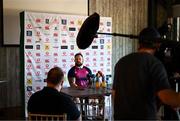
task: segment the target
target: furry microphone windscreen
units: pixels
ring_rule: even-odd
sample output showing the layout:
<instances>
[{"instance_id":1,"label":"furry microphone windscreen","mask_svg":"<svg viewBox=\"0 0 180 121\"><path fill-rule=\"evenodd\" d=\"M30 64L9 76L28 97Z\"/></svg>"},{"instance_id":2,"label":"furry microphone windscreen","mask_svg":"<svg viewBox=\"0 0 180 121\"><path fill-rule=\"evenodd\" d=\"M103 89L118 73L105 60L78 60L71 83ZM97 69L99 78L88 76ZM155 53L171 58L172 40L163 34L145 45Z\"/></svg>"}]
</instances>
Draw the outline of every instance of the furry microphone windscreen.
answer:
<instances>
[{"instance_id":1,"label":"furry microphone windscreen","mask_svg":"<svg viewBox=\"0 0 180 121\"><path fill-rule=\"evenodd\" d=\"M99 28L100 17L99 14L95 13L93 14L88 17L87 18L82 25L78 33L76 40L77 45L79 49L84 49L88 48L91 44L94 38L96 37L97 31Z\"/></svg>"}]
</instances>

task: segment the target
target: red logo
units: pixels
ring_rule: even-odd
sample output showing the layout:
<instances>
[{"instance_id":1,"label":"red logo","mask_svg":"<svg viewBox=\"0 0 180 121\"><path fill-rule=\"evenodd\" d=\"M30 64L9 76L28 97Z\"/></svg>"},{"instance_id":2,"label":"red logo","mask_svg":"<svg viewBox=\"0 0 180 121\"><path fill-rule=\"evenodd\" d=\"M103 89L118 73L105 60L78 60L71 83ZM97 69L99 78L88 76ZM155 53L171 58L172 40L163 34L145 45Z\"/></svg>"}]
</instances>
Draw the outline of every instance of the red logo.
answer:
<instances>
[{"instance_id":1,"label":"red logo","mask_svg":"<svg viewBox=\"0 0 180 121\"><path fill-rule=\"evenodd\" d=\"M38 71L34 74L37 76L40 76L40 71Z\"/></svg>"},{"instance_id":2,"label":"red logo","mask_svg":"<svg viewBox=\"0 0 180 121\"><path fill-rule=\"evenodd\" d=\"M67 27L65 26L63 26L61 30L63 31L67 31Z\"/></svg>"},{"instance_id":3,"label":"red logo","mask_svg":"<svg viewBox=\"0 0 180 121\"><path fill-rule=\"evenodd\" d=\"M31 24L27 24L26 29L32 29L33 28Z\"/></svg>"},{"instance_id":4,"label":"red logo","mask_svg":"<svg viewBox=\"0 0 180 121\"><path fill-rule=\"evenodd\" d=\"M40 63L41 59L40 58L36 58L36 63Z\"/></svg>"},{"instance_id":5,"label":"red logo","mask_svg":"<svg viewBox=\"0 0 180 121\"><path fill-rule=\"evenodd\" d=\"M36 23L40 23L41 21L40 17L39 19L38 17L36 20Z\"/></svg>"},{"instance_id":6,"label":"red logo","mask_svg":"<svg viewBox=\"0 0 180 121\"><path fill-rule=\"evenodd\" d=\"M54 53L54 56L58 56L58 53Z\"/></svg>"},{"instance_id":7,"label":"red logo","mask_svg":"<svg viewBox=\"0 0 180 121\"><path fill-rule=\"evenodd\" d=\"M75 34L72 32L70 32L69 36L71 37L75 37Z\"/></svg>"},{"instance_id":8,"label":"red logo","mask_svg":"<svg viewBox=\"0 0 180 121\"><path fill-rule=\"evenodd\" d=\"M32 63L31 59L29 59L28 58L27 63Z\"/></svg>"},{"instance_id":9,"label":"red logo","mask_svg":"<svg viewBox=\"0 0 180 121\"><path fill-rule=\"evenodd\" d=\"M97 55L97 52L95 51L94 50L93 55Z\"/></svg>"},{"instance_id":10,"label":"red logo","mask_svg":"<svg viewBox=\"0 0 180 121\"><path fill-rule=\"evenodd\" d=\"M49 30L50 29L49 26L45 26L45 30Z\"/></svg>"},{"instance_id":11,"label":"red logo","mask_svg":"<svg viewBox=\"0 0 180 121\"><path fill-rule=\"evenodd\" d=\"M36 36L41 36L39 31L37 31L36 34Z\"/></svg>"},{"instance_id":12,"label":"red logo","mask_svg":"<svg viewBox=\"0 0 180 121\"><path fill-rule=\"evenodd\" d=\"M46 38L45 41L48 42L49 42L49 38Z\"/></svg>"},{"instance_id":13,"label":"red logo","mask_svg":"<svg viewBox=\"0 0 180 121\"><path fill-rule=\"evenodd\" d=\"M66 62L66 59L62 59L62 62Z\"/></svg>"},{"instance_id":14,"label":"red logo","mask_svg":"<svg viewBox=\"0 0 180 121\"><path fill-rule=\"evenodd\" d=\"M91 65L87 64L86 64L87 67Z\"/></svg>"},{"instance_id":15,"label":"red logo","mask_svg":"<svg viewBox=\"0 0 180 121\"><path fill-rule=\"evenodd\" d=\"M93 73L97 73L97 70L95 69L93 69Z\"/></svg>"},{"instance_id":16,"label":"red logo","mask_svg":"<svg viewBox=\"0 0 180 121\"><path fill-rule=\"evenodd\" d=\"M28 71L27 76L32 76L32 74L33 73L29 72Z\"/></svg>"},{"instance_id":17,"label":"red logo","mask_svg":"<svg viewBox=\"0 0 180 121\"><path fill-rule=\"evenodd\" d=\"M73 25L74 25L74 21L70 21L70 24Z\"/></svg>"},{"instance_id":18,"label":"red logo","mask_svg":"<svg viewBox=\"0 0 180 121\"><path fill-rule=\"evenodd\" d=\"M58 36L58 33L54 33L53 36L56 37Z\"/></svg>"},{"instance_id":19,"label":"red logo","mask_svg":"<svg viewBox=\"0 0 180 121\"><path fill-rule=\"evenodd\" d=\"M100 55L104 55L104 52L100 52Z\"/></svg>"},{"instance_id":20,"label":"red logo","mask_svg":"<svg viewBox=\"0 0 180 121\"><path fill-rule=\"evenodd\" d=\"M104 57L101 57L100 60L103 61L104 61Z\"/></svg>"},{"instance_id":21,"label":"red logo","mask_svg":"<svg viewBox=\"0 0 180 121\"><path fill-rule=\"evenodd\" d=\"M27 69L32 69L32 65L31 64L27 64L26 68L27 66Z\"/></svg>"},{"instance_id":22,"label":"red logo","mask_svg":"<svg viewBox=\"0 0 180 121\"><path fill-rule=\"evenodd\" d=\"M62 56L67 56L67 54L68 53L64 52L63 51Z\"/></svg>"},{"instance_id":23,"label":"red logo","mask_svg":"<svg viewBox=\"0 0 180 121\"><path fill-rule=\"evenodd\" d=\"M86 57L86 62L89 62L90 61L89 57Z\"/></svg>"},{"instance_id":24,"label":"red logo","mask_svg":"<svg viewBox=\"0 0 180 121\"><path fill-rule=\"evenodd\" d=\"M40 56L40 53L36 53L36 56Z\"/></svg>"},{"instance_id":25,"label":"red logo","mask_svg":"<svg viewBox=\"0 0 180 121\"><path fill-rule=\"evenodd\" d=\"M98 63L93 63L93 67L94 65L96 68L97 64Z\"/></svg>"},{"instance_id":26,"label":"red logo","mask_svg":"<svg viewBox=\"0 0 180 121\"><path fill-rule=\"evenodd\" d=\"M64 43L65 45L66 41L65 38L64 40L63 38L62 43Z\"/></svg>"},{"instance_id":27,"label":"red logo","mask_svg":"<svg viewBox=\"0 0 180 121\"><path fill-rule=\"evenodd\" d=\"M47 63L45 66L46 69L49 69L50 67L49 63L48 65Z\"/></svg>"},{"instance_id":28,"label":"red logo","mask_svg":"<svg viewBox=\"0 0 180 121\"><path fill-rule=\"evenodd\" d=\"M31 43L33 41L31 39L27 39L27 43Z\"/></svg>"},{"instance_id":29,"label":"red logo","mask_svg":"<svg viewBox=\"0 0 180 121\"><path fill-rule=\"evenodd\" d=\"M90 55L90 53L88 52L86 52L86 55Z\"/></svg>"},{"instance_id":30,"label":"red logo","mask_svg":"<svg viewBox=\"0 0 180 121\"><path fill-rule=\"evenodd\" d=\"M110 62L107 62L107 66L110 66Z\"/></svg>"},{"instance_id":31,"label":"red logo","mask_svg":"<svg viewBox=\"0 0 180 121\"><path fill-rule=\"evenodd\" d=\"M51 61L49 59L45 59L45 63L49 63Z\"/></svg>"},{"instance_id":32,"label":"red logo","mask_svg":"<svg viewBox=\"0 0 180 121\"><path fill-rule=\"evenodd\" d=\"M74 56L74 53L70 53L70 56Z\"/></svg>"},{"instance_id":33,"label":"red logo","mask_svg":"<svg viewBox=\"0 0 180 121\"><path fill-rule=\"evenodd\" d=\"M41 69L41 66L39 65L36 66L37 69Z\"/></svg>"},{"instance_id":34,"label":"red logo","mask_svg":"<svg viewBox=\"0 0 180 121\"><path fill-rule=\"evenodd\" d=\"M58 19L55 18L53 22L55 24L59 24L59 23Z\"/></svg>"},{"instance_id":35,"label":"red logo","mask_svg":"<svg viewBox=\"0 0 180 121\"><path fill-rule=\"evenodd\" d=\"M107 32L110 32L110 28L109 29L108 27Z\"/></svg>"},{"instance_id":36,"label":"red logo","mask_svg":"<svg viewBox=\"0 0 180 121\"><path fill-rule=\"evenodd\" d=\"M58 62L58 58L54 58L54 62L57 63Z\"/></svg>"},{"instance_id":37,"label":"red logo","mask_svg":"<svg viewBox=\"0 0 180 121\"><path fill-rule=\"evenodd\" d=\"M32 53L29 51L27 54L27 56L32 56Z\"/></svg>"},{"instance_id":38,"label":"red logo","mask_svg":"<svg viewBox=\"0 0 180 121\"><path fill-rule=\"evenodd\" d=\"M49 56L50 55L48 51L47 53L46 51L45 56Z\"/></svg>"}]
</instances>

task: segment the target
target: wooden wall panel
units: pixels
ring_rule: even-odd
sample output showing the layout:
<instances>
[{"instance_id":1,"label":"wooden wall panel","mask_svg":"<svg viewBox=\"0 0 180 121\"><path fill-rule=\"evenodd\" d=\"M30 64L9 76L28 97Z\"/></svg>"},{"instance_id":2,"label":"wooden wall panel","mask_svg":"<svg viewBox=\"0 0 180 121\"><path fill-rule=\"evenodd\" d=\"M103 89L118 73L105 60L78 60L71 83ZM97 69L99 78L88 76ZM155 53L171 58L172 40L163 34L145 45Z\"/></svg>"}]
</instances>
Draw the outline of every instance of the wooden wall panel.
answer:
<instances>
[{"instance_id":1,"label":"wooden wall panel","mask_svg":"<svg viewBox=\"0 0 180 121\"><path fill-rule=\"evenodd\" d=\"M2 87L5 89L1 89L3 92L0 96L2 102L0 104L7 104L5 105L1 105L0 107L11 107L23 105L21 103L21 98L22 92L20 92L20 76L19 78L20 72L19 74L20 68L19 50L19 48L17 47L9 47L3 48L5 47L1 48L0 49L0 58L1 56L0 63L0 79L3 80L8 81L3 85L6 85Z\"/></svg>"},{"instance_id":2,"label":"wooden wall panel","mask_svg":"<svg viewBox=\"0 0 180 121\"><path fill-rule=\"evenodd\" d=\"M148 0L89 0L89 13L90 15L95 12L96 12L101 15L99 16L106 17L112 17L112 33L129 34L138 35L141 30L145 27L147 27L147 19L148 11L147 13L148 7ZM137 39L133 39L122 37L117 36L113 36L112 47L113 51L112 49L112 70L114 70L114 66L117 61L123 56L137 50Z\"/></svg>"}]
</instances>

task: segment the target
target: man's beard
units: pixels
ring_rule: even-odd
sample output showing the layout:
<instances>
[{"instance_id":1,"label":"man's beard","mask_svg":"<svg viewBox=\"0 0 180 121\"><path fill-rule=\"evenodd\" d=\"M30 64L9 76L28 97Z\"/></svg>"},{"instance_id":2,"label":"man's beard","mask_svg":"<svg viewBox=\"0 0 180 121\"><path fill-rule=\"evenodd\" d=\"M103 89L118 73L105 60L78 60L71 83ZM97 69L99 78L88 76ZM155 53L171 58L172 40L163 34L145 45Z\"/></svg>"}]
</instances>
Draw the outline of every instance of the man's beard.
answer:
<instances>
[{"instance_id":1,"label":"man's beard","mask_svg":"<svg viewBox=\"0 0 180 121\"><path fill-rule=\"evenodd\" d=\"M75 65L79 67L82 66L82 63L76 63Z\"/></svg>"}]
</instances>

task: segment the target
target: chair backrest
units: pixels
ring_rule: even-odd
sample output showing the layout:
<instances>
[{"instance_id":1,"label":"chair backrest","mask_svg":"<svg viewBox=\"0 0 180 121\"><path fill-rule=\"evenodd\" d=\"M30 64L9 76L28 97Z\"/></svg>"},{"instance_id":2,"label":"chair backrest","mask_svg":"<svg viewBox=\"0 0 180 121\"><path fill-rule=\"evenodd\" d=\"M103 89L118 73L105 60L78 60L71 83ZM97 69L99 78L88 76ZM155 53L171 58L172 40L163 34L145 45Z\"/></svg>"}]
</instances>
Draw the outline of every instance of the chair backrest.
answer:
<instances>
[{"instance_id":1,"label":"chair backrest","mask_svg":"<svg viewBox=\"0 0 180 121\"><path fill-rule=\"evenodd\" d=\"M28 121L47 121L51 120L52 121L67 121L67 114L57 115L42 114L38 114L28 113Z\"/></svg>"}]
</instances>

